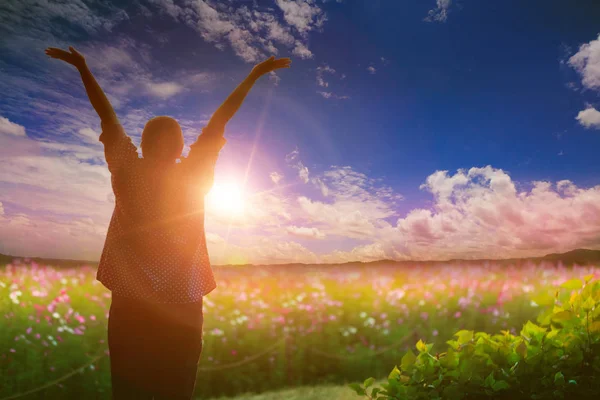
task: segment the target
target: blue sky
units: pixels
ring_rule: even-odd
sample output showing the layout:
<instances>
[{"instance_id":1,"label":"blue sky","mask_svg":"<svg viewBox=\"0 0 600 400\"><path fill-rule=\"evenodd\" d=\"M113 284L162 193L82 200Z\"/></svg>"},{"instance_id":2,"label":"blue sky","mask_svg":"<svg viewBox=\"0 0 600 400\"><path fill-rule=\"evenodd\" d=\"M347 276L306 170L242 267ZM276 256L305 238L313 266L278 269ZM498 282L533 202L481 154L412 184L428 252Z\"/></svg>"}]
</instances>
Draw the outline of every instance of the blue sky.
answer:
<instances>
[{"instance_id":1,"label":"blue sky","mask_svg":"<svg viewBox=\"0 0 600 400\"><path fill-rule=\"evenodd\" d=\"M217 166L217 187L213 200L232 195L241 199L229 209L209 200L206 226L213 263L328 262L387 258L416 259L527 256L581 247L600 248L600 111L600 5L581 0L576 7L567 1L523 2L480 2L473 0L382 1L286 0L262 1L143 0L132 2L75 1L64 4L9 1L0 8L0 89L4 93L0 105L0 253L98 259L114 202L99 142L99 120L88 103L76 70L44 56L43 48L75 46L81 52L112 101L125 128L137 144L145 121L155 115L171 115L182 123L188 146L221 102L258 61L273 54L293 58L292 68L260 80L226 131L228 141Z\"/></svg>"}]
</instances>

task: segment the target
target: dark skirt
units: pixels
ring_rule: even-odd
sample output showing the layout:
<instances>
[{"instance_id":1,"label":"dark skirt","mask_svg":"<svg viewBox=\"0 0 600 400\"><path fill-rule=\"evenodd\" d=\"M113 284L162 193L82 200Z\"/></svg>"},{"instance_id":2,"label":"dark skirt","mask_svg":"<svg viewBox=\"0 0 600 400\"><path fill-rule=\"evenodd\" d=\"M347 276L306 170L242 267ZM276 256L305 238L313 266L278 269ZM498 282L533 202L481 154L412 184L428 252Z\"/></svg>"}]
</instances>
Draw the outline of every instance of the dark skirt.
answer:
<instances>
[{"instance_id":1,"label":"dark skirt","mask_svg":"<svg viewBox=\"0 0 600 400\"><path fill-rule=\"evenodd\" d=\"M194 391L198 364L202 348L202 327L203 321L202 302L181 304L157 304L113 295L108 320L108 340L110 357L113 399L190 399Z\"/></svg>"}]
</instances>

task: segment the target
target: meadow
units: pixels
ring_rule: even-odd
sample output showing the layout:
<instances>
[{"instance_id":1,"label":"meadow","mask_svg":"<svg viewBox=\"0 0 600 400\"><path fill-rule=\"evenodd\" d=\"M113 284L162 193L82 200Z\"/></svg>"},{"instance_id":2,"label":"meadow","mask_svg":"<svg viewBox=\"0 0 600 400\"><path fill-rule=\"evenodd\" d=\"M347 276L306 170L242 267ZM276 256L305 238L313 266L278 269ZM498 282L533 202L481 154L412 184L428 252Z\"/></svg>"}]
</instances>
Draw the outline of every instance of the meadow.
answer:
<instances>
[{"instance_id":1,"label":"meadow","mask_svg":"<svg viewBox=\"0 0 600 400\"><path fill-rule=\"evenodd\" d=\"M430 267L380 265L376 266L216 267L218 288L204 299L204 348L197 377L196 397L202 399L270 391L301 386L338 385L364 380L367 376L386 378L390 370L419 339L441 349L459 329L498 333L503 330L517 334L528 320L534 321L542 304L555 295L556 288L565 281L591 275L600 276L600 268L543 263L507 266L487 263L477 266L443 265ZM0 400L8 398L39 399L67 398L110 399L110 374L106 332L110 294L95 278L95 267L61 268L24 261L0 266Z\"/></svg>"}]
</instances>

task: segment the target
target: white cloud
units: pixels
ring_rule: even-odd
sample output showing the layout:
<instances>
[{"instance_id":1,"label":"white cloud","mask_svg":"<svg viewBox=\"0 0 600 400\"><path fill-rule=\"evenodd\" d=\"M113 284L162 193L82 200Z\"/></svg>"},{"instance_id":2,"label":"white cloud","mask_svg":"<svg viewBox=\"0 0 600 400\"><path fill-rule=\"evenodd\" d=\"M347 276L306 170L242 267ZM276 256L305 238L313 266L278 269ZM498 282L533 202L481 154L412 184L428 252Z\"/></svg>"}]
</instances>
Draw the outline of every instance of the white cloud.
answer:
<instances>
[{"instance_id":1,"label":"white cloud","mask_svg":"<svg viewBox=\"0 0 600 400\"><path fill-rule=\"evenodd\" d=\"M281 80L281 79L274 70L269 73L269 80L276 86L278 86Z\"/></svg>"},{"instance_id":2,"label":"white cloud","mask_svg":"<svg viewBox=\"0 0 600 400\"><path fill-rule=\"evenodd\" d=\"M58 18L65 20L90 34L106 31L111 31L114 26L120 22L129 18L124 10L104 2L88 2L81 0L71 0L67 2L7 0L3 2L3 11L0 15L0 25L14 34L21 34L25 32L30 35L40 37L55 36L69 32L69 28L49 22Z\"/></svg>"},{"instance_id":3,"label":"white cloud","mask_svg":"<svg viewBox=\"0 0 600 400\"><path fill-rule=\"evenodd\" d=\"M59 157L30 152L28 155L17 155L0 158L0 187L7 189L0 191L0 201L5 205L16 205L21 212L0 216L0 252L21 255L41 255L51 257L85 259L97 259L100 253L114 201L111 196L110 175L104 165L93 165L81 162L70 151ZM48 149L55 154L56 149Z\"/></svg>"},{"instance_id":4,"label":"white cloud","mask_svg":"<svg viewBox=\"0 0 600 400\"><path fill-rule=\"evenodd\" d=\"M105 165L94 165L81 162L73 156L67 155L60 157L45 155L34 155L5 158L0 158L0 183L10 185L12 190L0 192L0 202L17 204L29 209L60 214L92 215L106 219L110 216L111 204L105 202L111 192L110 175Z\"/></svg>"},{"instance_id":5,"label":"white cloud","mask_svg":"<svg viewBox=\"0 0 600 400\"><path fill-rule=\"evenodd\" d=\"M600 129L600 111L596 110L595 108L590 106L586 110L580 111L576 118L583 127L590 128Z\"/></svg>"},{"instance_id":6,"label":"white cloud","mask_svg":"<svg viewBox=\"0 0 600 400\"><path fill-rule=\"evenodd\" d=\"M276 172L272 172L271 174L270 172L270 177L273 183L277 184L282 180L284 176L280 173Z\"/></svg>"},{"instance_id":7,"label":"white cloud","mask_svg":"<svg viewBox=\"0 0 600 400\"><path fill-rule=\"evenodd\" d=\"M401 258L390 254L388 249L381 243L372 243L370 244L358 246L347 252L343 251L335 250L328 254L326 254L321 257L321 261L327 263L353 262L356 261L366 262L393 258L397 259Z\"/></svg>"},{"instance_id":8,"label":"white cloud","mask_svg":"<svg viewBox=\"0 0 600 400\"><path fill-rule=\"evenodd\" d=\"M322 9L312 1L277 0L276 4L283 13L283 20L279 19L279 14L272 8L261 7L256 4L251 5L245 4L237 7L230 3L202 0L185 3L181 6L176 5L170 0L152 0L155 4L162 8L165 13L195 29L205 41L212 43L218 48L223 50L229 45L236 55L246 62L253 63L265 58L267 54L276 54L280 51L277 46L281 46L300 58L305 59L313 58L313 54L307 46L308 33L321 28L326 20L326 16Z\"/></svg>"},{"instance_id":9,"label":"white cloud","mask_svg":"<svg viewBox=\"0 0 600 400\"><path fill-rule=\"evenodd\" d=\"M257 236L240 238L234 242L233 240L226 240L221 236L214 234L210 234L206 236L209 238L208 249L211 256L211 264L244 264L248 263L259 264L290 263L314 263L318 262L318 256L314 253L297 242L291 241L287 241L264 236Z\"/></svg>"},{"instance_id":10,"label":"white cloud","mask_svg":"<svg viewBox=\"0 0 600 400\"><path fill-rule=\"evenodd\" d=\"M308 183L309 179L309 172L307 167L304 166L300 168L298 172L299 174L299 176L303 183Z\"/></svg>"},{"instance_id":11,"label":"white cloud","mask_svg":"<svg viewBox=\"0 0 600 400\"><path fill-rule=\"evenodd\" d=\"M403 198L390 188L373 179L368 178L365 174L355 171L350 167L338 167L334 166L312 180L315 185L328 200L327 202L310 199L306 196L298 196L297 201L303 214L299 216L317 227L326 234L361 239L377 237L377 232L382 228L391 226L385 220L396 215L393 207Z\"/></svg>"},{"instance_id":12,"label":"white cloud","mask_svg":"<svg viewBox=\"0 0 600 400\"><path fill-rule=\"evenodd\" d=\"M327 197L329 194L329 189L322 179L318 177L314 177L312 181L319 189L323 197Z\"/></svg>"},{"instance_id":13,"label":"white cloud","mask_svg":"<svg viewBox=\"0 0 600 400\"><path fill-rule=\"evenodd\" d=\"M317 85L323 88L329 88L330 85L328 80L326 80L326 75L334 76L338 74L335 69L326 64L324 64L316 68L316 81ZM342 96L338 95L331 91L317 91L317 93L326 99L348 99L348 96ZM340 81L346 77L344 73L340 77Z\"/></svg>"},{"instance_id":14,"label":"white cloud","mask_svg":"<svg viewBox=\"0 0 600 400\"><path fill-rule=\"evenodd\" d=\"M149 2L157 5L161 7L164 12L174 18L177 18L184 13L183 8L176 4L175 4L174 0L148 0Z\"/></svg>"},{"instance_id":15,"label":"white cloud","mask_svg":"<svg viewBox=\"0 0 600 400\"><path fill-rule=\"evenodd\" d=\"M301 58L302 59L308 59L313 58L313 55L311 51L307 48L305 44L299 41L296 41L294 49L292 51L293 54Z\"/></svg>"},{"instance_id":16,"label":"white cloud","mask_svg":"<svg viewBox=\"0 0 600 400\"><path fill-rule=\"evenodd\" d=\"M298 171L298 175L303 183L308 183L309 179L309 171L307 167L299 160L299 153L298 149L296 149L286 155L285 160L288 165L292 167Z\"/></svg>"},{"instance_id":17,"label":"white cloud","mask_svg":"<svg viewBox=\"0 0 600 400\"><path fill-rule=\"evenodd\" d=\"M370 74L375 74L376 72L376 68L372 67L374 66L370 66L366 69L368 70Z\"/></svg>"},{"instance_id":18,"label":"white cloud","mask_svg":"<svg viewBox=\"0 0 600 400\"><path fill-rule=\"evenodd\" d=\"M448 17L449 11L452 4L452 0L436 0L436 7L428 12L428 16L424 20L428 22L446 22Z\"/></svg>"},{"instance_id":19,"label":"white cloud","mask_svg":"<svg viewBox=\"0 0 600 400\"><path fill-rule=\"evenodd\" d=\"M288 234L311 239L323 239L327 236L317 228L302 227L294 226L290 226L286 228Z\"/></svg>"},{"instance_id":20,"label":"white cloud","mask_svg":"<svg viewBox=\"0 0 600 400\"><path fill-rule=\"evenodd\" d=\"M26 135L24 127L18 124L12 122L7 118L0 116L0 157L11 158L33 153L37 153L40 149L38 145Z\"/></svg>"},{"instance_id":21,"label":"white cloud","mask_svg":"<svg viewBox=\"0 0 600 400\"><path fill-rule=\"evenodd\" d=\"M487 167L459 171L451 177L445 171L438 171L430 176L422 187L434 195L435 201L433 209L413 209L405 217L398 219L395 227L384 238L395 238L389 242L397 250L408 256L419 259L441 259L461 257L473 258L480 257L504 258L528 256L565 251L575 248L600 246L600 185L585 190L566 180L559 181L555 186L549 182L533 182L533 188L529 191L519 192L509 175L504 170Z\"/></svg>"},{"instance_id":22,"label":"white cloud","mask_svg":"<svg viewBox=\"0 0 600 400\"><path fill-rule=\"evenodd\" d=\"M0 252L20 256L38 256L56 258L67 258L92 261L98 259L102 248L97 243L103 243L106 232L105 224L99 224L86 217L81 217L68 220L63 220L53 217L41 217L37 215L22 213L0 216Z\"/></svg>"},{"instance_id":23,"label":"white cloud","mask_svg":"<svg viewBox=\"0 0 600 400\"><path fill-rule=\"evenodd\" d=\"M331 68L328 64L324 64L323 65L316 68L316 77L317 85L323 87L328 87L329 83L325 80L324 75L327 74L332 74L332 75L336 73L335 69Z\"/></svg>"},{"instance_id":24,"label":"white cloud","mask_svg":"<svg viewBox=\"0 0 600 400\"><path fill-rule=\"evenodd\" d=\"M149 93L157 97L164 99L171 97L179 93L184 89L182 85L174 82L165 82L159 83L147 82L147 88Z\"/></svg>"},{"instance_id":25,"label":"white cloud","mask_svg":"<svg viewBox=\"0 0 600 400\"><path fill-rule=\"evenodd\" d=\"M341 96L338 95L332 92L318 91L316 92L319 94L324 98L327 99L335 99L342 100L349 99L350 97L345 95Z\"/></svg>"},{"instance_id":26,"label":"white cloud","mask_svg":"<svg viewBox=\"0 0 600 400\"><path fill-rule=\"evenodd\" d=\"M8 119L0 116L0 135L8 135L25 137L26 136L24 127L18 124L12 122Z\"/></svg>"},{"instance_id":27,"label":"white cloud","mask_svg":"<svg viewBox=\"0 0 600 400\"><path fill-rule=\"evenodd\" d=\"M88 143L89 144L100 145L99 138L100 134L96 132L90 128L83 128L78 131L82 140Z\"/></svg>"},{"instance_id":28,"label":"white cloud","mask_svg":"<svg viewBox=\"0 0 600 400\"><path fill-rule=\"evenodd\" d=\"M297 31L303 34L321 26L324 22L326 17L322 10L313 1L295 0L276 0L278 7L283 11L285 20L289 25L294 27Z\"/></svg>"},{"instance_id":29,"label":"white cloud","mask_svg":"<svg viewBox=\"0 0 600 400\"><path fill-rule=\"evenodd\" d=\"M600 34L598 38L580 46L579 51L569 59L569 64L579 72L582 77L582 82L583 86L589 89L600 90Z\"/></svg>"}]
</instances>

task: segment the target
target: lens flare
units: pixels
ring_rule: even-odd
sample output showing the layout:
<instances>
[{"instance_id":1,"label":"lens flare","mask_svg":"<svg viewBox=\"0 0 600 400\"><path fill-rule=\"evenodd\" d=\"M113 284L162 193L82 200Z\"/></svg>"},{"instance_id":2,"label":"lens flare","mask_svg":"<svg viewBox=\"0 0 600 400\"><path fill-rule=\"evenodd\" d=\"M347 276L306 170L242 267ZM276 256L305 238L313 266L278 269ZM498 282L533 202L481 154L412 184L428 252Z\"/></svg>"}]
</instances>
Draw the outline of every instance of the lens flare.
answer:
<instances>
[{"instance_id":1,"label":"lens flare","mask_svg":"<svg viewBox=\"0 0 600 400\"><path fill-rule=\"evenodd\" d=\"M243 189L236 182L224 182L222 183L215 183L214 185L206 197L206 203L207 209L224 216L237 217L243 215L245 205Z\"/></svg>"}]
</instances>

